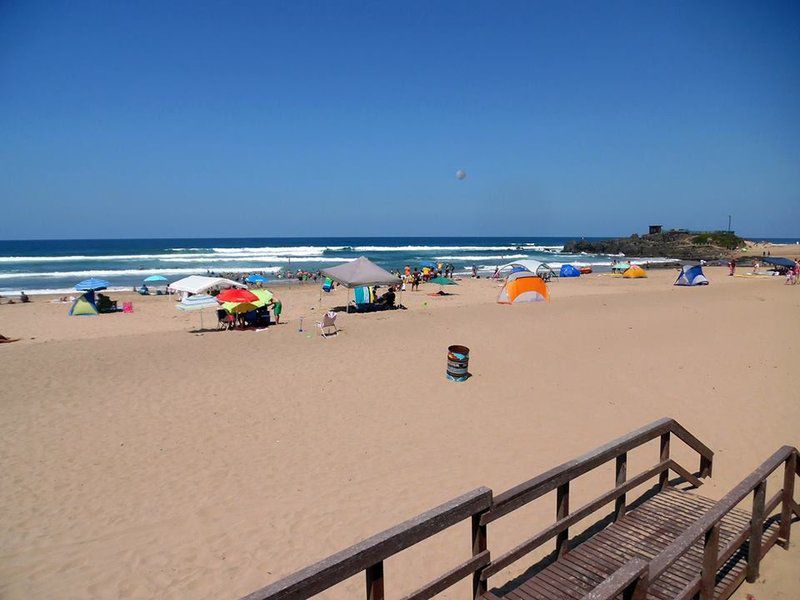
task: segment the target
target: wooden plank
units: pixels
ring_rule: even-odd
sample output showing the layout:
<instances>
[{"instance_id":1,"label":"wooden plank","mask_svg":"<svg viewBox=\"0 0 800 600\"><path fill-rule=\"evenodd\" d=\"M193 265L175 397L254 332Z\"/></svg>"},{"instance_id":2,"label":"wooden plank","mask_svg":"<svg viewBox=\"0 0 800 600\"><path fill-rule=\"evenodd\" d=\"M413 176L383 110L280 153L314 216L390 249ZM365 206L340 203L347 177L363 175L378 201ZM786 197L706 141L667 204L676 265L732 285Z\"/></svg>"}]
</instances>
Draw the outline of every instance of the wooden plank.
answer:
<instances>
[{"instance_id":1,"label":"wooden plank","mask_svg":"<svg viewBox=\"0 0 800 600\"><path fill-rule=\"evenodd\" d=\"M619 488L625 483L627 476L627 452L625 452L618 456L617 455L615 466L615 488ZM626 511L626 495L624 491L616 500L615 503L614 520L617 521L623 517Z\"/></svg>"},{"instance_id":2,"label":"wooden plank","mask_svg":"<svg viewBox=\"0 0 800 600\"><path fill-rule=\"evenodd\" d=\"M244 600L276 600L308 598L409 547L455 524L476 513L487 509L491 502L491 490L482 486L394 527L360 542L321 561L246 596Z\"/></svg>"},{"instance_id":3,"label":"wooden plank","mask_svg":"<svg viewBox=\"0 0 800 600\"><path fill-rule=\"evenodd\" d=\"M370 566L365 570L366 580L366 596L367 600L384 600L384 586L383 561L381 561Z\"/></svg>"},{"instance_id":4,"label":"wooden plank","mask_svg":"<svg viewBox=\"0 0 800 600\"><path fill-rule=\"evenodd\" d=\"M482 571L480 577L485 580L511 564L515 562L558 534L565 528L591 514L617 497L651 478L668 467L668 463L664 462L659 464L639 475L629 480L622 485L602 495L598 498L574 511L564 519L553 524L499 557Z\"/></svg>"},{"instance_id":5,"label":"wooden plank","mask_svg":"<svg viewBox=\"0 0 800 600\"><path fill-rule=\"evenodd\" d=\"M714 600L714 590L715 592L719 544L720 525L718 523L705 533L703 558L700 585L700 600Z\"/></svg>"},{"instance_id":6,"label":"wooden plank","mask_svg":"<svg viewBox=\"0 0 800 600\"><path fill-rule=\"evenodd\" d=\"M556 512L556 521L562 521L569 516L569 481L557 487ZM557 556L561 557L567 553L569 549L569 542L568 527L564 527L557 535L556 544L556 548Z\"/></svg>"},{"instance_id":7,"label":"wooden plank","mask_svg":"<svg viewBox=\"0 0 800 600\"><path fill-rule=\"evenodd\" d=\"M482 513L472 514L471 521L472 549L473 557L477 557L487 551L487 527L480 524L480 517ZM487 563L474 570L472 583L473 591L473 599L477 599L482 595L486 593L488 586L486 580L481 578L481 570Z\"/></svg>"},{"instance_id":8,"label":"wooden plank","mask_svg":"<svg viewBox=\"0 0 800 600\"><path fill-rule=\"evenodd\" d=\"M662 462L670 459L670 432L660 435L660 456L659 460ZM661 490L665 489L668 485L669 475L668 471L664 471L659 478L659 486Z\"/></svg>"},{"instance_id":9,"label":"wooden plank","mask_svg":"<svg viewBox=\"0 0 800 600\"><path fill-rule=\"evenodd\" d=\"M646 588L647 576L647 563L640 559L634 559L626 563L593 590L583 597L583 600L611 600L631 587L642 586ZM641 594L644 590L639 588L639 597L644 598Z\"/></svg>"},{"instance_id":10,"label":"wooden plank","mask_svg":"<svg viewBox=\"0 0 800 600\"><path fill-rule=\"evenodd\" d=\"M411 594L405 596L403 600L428 600L432 598L490 562L490 555L488 551L484 551L427 584Z\"/></svg>"},{"instance_id":11,"label":"wooden plank","mask_svg":"<svg viewBox=\"0 0 800 600\"><path fill-rule=\"evenodd\" d=\"M782 493L782 506L780 522L780 537L784 547L788 549L790 540L792 511L792 507L794 492L795 476L798 470L798 466L797 453L793 453L787 460L785 466Z\"/></svg>"},{"instance_id":12,"label":"wooden plank","mask_svg":"<svg viewBox=\"0 0 800 600\"><path fill-rule=\"evenodd\" d=\"M675 461L673 459L670 463L670 467L696 488L702 486L702 481L699 479Z\"/></svg>"},{"instance_id":13,"label":"wooden plank","mask_svg":"<svg viewBox=\"0 0 800 600\"><path fill-rule=\"evenodd\" d=\"M713 525L729 512L745 497L782 463L794 449L788 446L784 446L775 453L731 491L727 494L711 509L696 521L677 539L658 556L653 561L650 565L650 577L654 578L660 575L708 530Z\"/></svg>"},{"instance_id":14,"label":"wooden plank","mask_svg":"<svg viewBox=\"0 0 800 600\"><path fill-rule=\"evenodd\" d=\"M753 583L757 580L760 568L762 535L765 516L764 511L765 507L766 481L762 480L755 487L753 494L753 502L748 549L747 581Z\"/></svg>"}]
</instances>

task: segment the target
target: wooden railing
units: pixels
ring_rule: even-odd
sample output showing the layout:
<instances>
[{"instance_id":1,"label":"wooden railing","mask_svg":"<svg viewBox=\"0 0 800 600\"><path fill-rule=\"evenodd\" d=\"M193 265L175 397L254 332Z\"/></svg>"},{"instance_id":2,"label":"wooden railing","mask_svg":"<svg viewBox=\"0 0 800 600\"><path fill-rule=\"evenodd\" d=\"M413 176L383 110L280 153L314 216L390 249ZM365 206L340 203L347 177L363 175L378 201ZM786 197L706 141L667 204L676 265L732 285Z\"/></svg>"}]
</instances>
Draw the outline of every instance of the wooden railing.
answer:
<instances>
[{"instance_id":1,"label":"wooden railing","mask_svg":"<svg viewBox=\"0 0 800 600\"><path fill-rule=\"evenodd\" d=\"M725 598L740 584L743 576L752 583L758 577L760 560L778 540L788 547L792 515L800 517L800 509L794 499L794 477L800 475L800 461L797 449L786 445L775 453L695 522L670 545L650 561L645 570L641 569L640 559L635 559L625 564L609 579L583 598L583 600L612 600L624 591L627 597L636 600L645 599L649 587L699 540L703 538L703 555L701 571L675 599L682 600L693 597L699 593L700 600L712 600L715 596ZM754 493L750 524L723 548L719 549L720 521L750 493ZM748 545L747 568L738 579L732 579L719 594L715 594L718 572L747 541ZM783 487L766 502L766 480L782 463L784 467ZM762 544L765 521L779 505L781 509L778 529ZM603 591L599 589L615 578L619 581L617 586L608 585ZM640 573L639 578L633 581L631 573Z\"/></svg>"},{"instance_id":2,"label":"wooden railing","mask_svg":"<svg viewBox=\"0 0 800 600\"><path fill-rule=\"evenodd\" d=\"M271 600L304 599L321 592L364 570L366 577L366 600L384 600L383 560L468 518L472 518L472 557L452 570L437 578L408 596L404 600L427 600L469 575L473 575L473 587L479 587L477 571L491 561L486 545L485 527L479 524L479 515L490 507L492 494L490 488L480 487L392 528L367 539L281 580L246 596L246 600Z\"/></svg>"},{"instance_id":3,"label":"wooden railing","mask_svg":"<svg viewBox=\"0 0 800 600\"><path fill-rule=\"evenodd\" d=\"M699 476L704 477L711 474L714 453L672 418L662 418L644 427L619 438L580 457L552 469L495 497L490 509L481 516L480 524L484 526L550 492L556 490L556 522L494 560L481 570L479 577L481 583L477 592L484 593L488 586L487 579L555 537L557 554L561 556L569 551L569 527L613 501L615 502L614 520L623 517L627 508L626 499L627 492L658 475L661 487L667 484L670 469L697 487L703 483L693 474L670 458L670 443L672 434L680 439L700 455ZM569 504L570 481L604 464L615 459L615 487L576 510L570 511ZM655 466L633 477L627 477L627 452L656 438L660 438L659 461Z\"/></svg>"},{"instance_id":4,"label":"wooden railing","mask_svg":"<svg viewBox=\"0 0 800 600\"><path fill-rule=\"evenodd\" d=\"M427 600L472 574L473 599L487 592L488 578L555 537L558 556L569 551L569 527L614 501L613 520L623 518L627 508L626 493L657 476L661 488L667 485L670 469L695 486L701 485L700 478L711 474L714 453L673 419L665 417L494 497L490 489L481 487L342 551L247 596L243 600L280 600L309 598L361 572L365 573L367 600L384 600L383 560L466 519L471 518L472 557L407 596L403 600ZM583 600L611 600L622 594L626 600L644 600L650 585L700 539L704 539L704 558L701 572L683 591L678 598L688 598L699 592L702 600L712 598L717 571L749 540L747 578L757 578L760 559L778 539L788 544L792 513L800 517L800 510L794 499L794 476L800 474L800 462L796 448L785 445L649 563L637 558L628 562L585 596ZM554 523L495 560L491 560L487 545L487 525L505 515L552 491L556 491L556 519ZM615 463L614 487L580 508L570 511L569 504L570 481L613 459ZM754 498L751 524L723 549L719 549L720 520L752 491ZM659 463L635 476L628 477L626 453L657 437L659 441ZM670 458L670 443L673 435L681 440L701 456L697 476ZM785 464L783 489L766 501L766 478L781 465ZM765 520L780 504L781 510L779 529L761 545Z\"/></svg>"},{"instance_id":5,"label":"wooden railing","mask_svg":"<svg viewBox=\"0 0 800 600\"><path fill-rule=\"evenodd\" d=\"M790 446L783 446L715 505L650 562L649 581L654 581L691 548L694 543L703 538L703 553L702 572L688 585L679 598L690 598L699 592L701 600L711 600L714 596L717 572L747 541L748 551L746 578L753 583L758 576L760 560L779 539L788 545L790 535L792 512L800 518L800 511L794 499L794 477L799 474L797 449ZM750 524L745 528L724 548L719 548L720 521L750 493L754 494ZM766 501L766 480L780 465L784 465L783 487L770 499ZM779 527L762 545L765 520L778 506L782 506ZM731 582L731 587L739 585L740 581Z\"/></svg>"}]
</instances>

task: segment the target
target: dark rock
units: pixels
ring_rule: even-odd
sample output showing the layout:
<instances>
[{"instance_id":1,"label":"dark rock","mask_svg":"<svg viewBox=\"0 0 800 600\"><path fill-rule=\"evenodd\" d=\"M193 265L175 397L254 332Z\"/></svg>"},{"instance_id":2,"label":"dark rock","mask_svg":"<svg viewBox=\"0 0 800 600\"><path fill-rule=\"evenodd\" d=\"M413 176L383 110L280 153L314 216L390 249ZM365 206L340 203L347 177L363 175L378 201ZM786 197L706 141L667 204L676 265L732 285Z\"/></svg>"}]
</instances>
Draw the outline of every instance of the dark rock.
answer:
<instances>
[{"instance_id":1,"label":"dark rock","mask_svg":"<svg viewBox=\"0 0 800 600\"><path fill-rule=\"evenodd\" d=\"M635 234L628 238L622 238L592 241L584 240L571 241L564 245L563 253L623 254L628 257L663 257L681 260L721 260L731 257L736 249L744 245L744 240L728 232L691 232L671 230L666 232L639 236Z\"/></svg>"}]
</instances>

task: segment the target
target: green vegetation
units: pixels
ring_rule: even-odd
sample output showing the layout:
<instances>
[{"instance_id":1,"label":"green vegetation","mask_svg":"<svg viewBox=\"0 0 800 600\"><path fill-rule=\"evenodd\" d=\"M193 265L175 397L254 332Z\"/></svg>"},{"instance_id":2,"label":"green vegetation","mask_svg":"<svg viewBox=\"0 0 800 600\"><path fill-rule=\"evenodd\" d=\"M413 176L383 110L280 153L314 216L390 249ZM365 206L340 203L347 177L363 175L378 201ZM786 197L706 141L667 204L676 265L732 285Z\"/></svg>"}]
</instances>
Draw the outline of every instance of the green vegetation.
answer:
<instances>
[{"instance_id":1,"label":"green vegetation","mask_svg":"<svg viewBox=\"0 0 800 600\"><path fill-rule=\"evenodd\" d=\"M692 237L692 243L700 245L712 245L734 250L744 245L744 240L736 235L732 232L722 231L716 231L712 232L703 232Z\"/></svg>"}]
</instances>

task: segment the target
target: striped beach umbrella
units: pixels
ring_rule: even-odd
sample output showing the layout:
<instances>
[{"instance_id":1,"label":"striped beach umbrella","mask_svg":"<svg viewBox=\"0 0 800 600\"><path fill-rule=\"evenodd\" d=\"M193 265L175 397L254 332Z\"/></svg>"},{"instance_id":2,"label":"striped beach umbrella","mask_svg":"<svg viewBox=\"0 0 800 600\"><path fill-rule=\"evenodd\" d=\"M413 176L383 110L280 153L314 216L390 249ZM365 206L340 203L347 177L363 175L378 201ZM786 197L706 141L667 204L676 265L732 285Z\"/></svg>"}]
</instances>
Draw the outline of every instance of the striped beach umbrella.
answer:
<instances>
[{"instance_id":1,"label":"striped beach umbrella","mask_svg":"<svg viewBox=\"0 0 800 600\"><path fill-rule=\"evenodd\" d=\"M203 329L203 320L202 311L206 309L219 308L219 302L212 296L204 294L196 294L198 295L189 296L183 299L176 307L179 311L200 311L200 329Z\"/></svg>"},{"instance_id":2,"label":"striped beach umbrella","mask_svg":"<svg viewBox=\"0 0 800 600\"><path fill-rule=\"evenodd\" d=\"M91 278L84 280L75 285L75 289L79 291L97 291L105 289L111 284L108 281L96 278Z\"/></svg>"}]
</instances>

